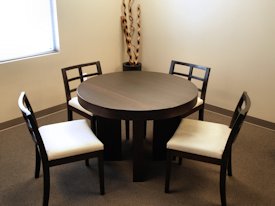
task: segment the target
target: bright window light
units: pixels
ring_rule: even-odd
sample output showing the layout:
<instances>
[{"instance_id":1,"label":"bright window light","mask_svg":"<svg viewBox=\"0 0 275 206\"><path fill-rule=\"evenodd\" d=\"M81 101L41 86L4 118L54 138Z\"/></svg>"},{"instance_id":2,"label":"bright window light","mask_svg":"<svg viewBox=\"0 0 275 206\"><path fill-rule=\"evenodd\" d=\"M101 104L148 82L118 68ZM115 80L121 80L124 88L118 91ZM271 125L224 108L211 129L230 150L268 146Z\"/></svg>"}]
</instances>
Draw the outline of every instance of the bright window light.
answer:
<instances>
[{"instance_id":1,"label":"bright window light","mask_svg":"<svg viewBox=\"0 0 275 206\"><path fill-rule=\"evenodd\" d=\"M4 62L34 56L56 52L59 50L58 30L57 24L56 7L56 0L0 0L0 26L1 30L0 35L0 62Z\"/></svg>"}]
</instances>

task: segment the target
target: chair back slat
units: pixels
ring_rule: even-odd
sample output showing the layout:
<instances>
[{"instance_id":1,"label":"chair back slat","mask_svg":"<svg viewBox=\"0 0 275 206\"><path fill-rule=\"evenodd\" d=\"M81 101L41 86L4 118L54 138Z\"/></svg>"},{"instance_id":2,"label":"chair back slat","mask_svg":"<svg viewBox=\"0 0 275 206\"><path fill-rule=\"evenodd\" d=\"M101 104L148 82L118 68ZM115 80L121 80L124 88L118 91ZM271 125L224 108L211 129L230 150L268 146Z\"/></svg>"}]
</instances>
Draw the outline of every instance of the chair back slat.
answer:
<instances>
[{"instance_id":1,"label":"chair back slat","mask_svg":"<svg viewBox=\"0 0 275 206\"><path fill-rule=\"evenodd\" d=\"M95 76L100 74L97 73L93 73L89 74L83 74L83 78L86 79L84 78Z\"/></svg>"},{"instance_id":2,"label":"chair back slat","mask_svg":"<svg viewBox=\"0 0 275 206\"><path fill-rule=\"evenodd\" d=\"M76 77L75 77L67 79L68 82L78 80L82 79L81 78L80 76Z\"/></svg>"},{"instance_id":3,"label":"chair back slat","mask_svg":"<svg viewBox=\"0 0 275 206\"><path fill-rule=\"evenodd\" d=\"M24 119L26 123L28 129L31 135L32 139L36 146L37 147L39 148L39 152L42 153L41 156L46 157L47 157L44 144L38 129L38 126L36 118L29 101L25 93L26 92L21 92L21 93L18 100L18 105Z\"/></svg>"},{"instance_id":4,"label":"chair back slat","mask_svg":"<svg viewBox=\"0 0 275 206\"><path fill-rule=\"evenodd\" d=\"M232 116L232 118L229 127L231 128L231 132L228 139L225 150L225 152L231 148L238 135L241 128L249 110L251 106L251 102L249 97L247 94L247 92L243 92L243 93L238 103Z\"/></svg>"},{"instance_id":5,"label":"chair back slat","mask_svg":"<svg viewBox=\"0 0 275 206\"><path fill-rule=\"evenodd\" d=\"M190 77L189 75L190 79L195 79L200 81L204 81L204 78L198 77L199 76L190 75Z\"/></svg>"},{"instance_id":6,"label":"chair back slat","mask_svg":"<svg viewBox=\"0 0 275 206\"><path fill-rule=\"evenodd\" d=\"M91 77L102 74L101 66L99 61L95 61L97 62L92 62L88 63L75 65L64 68L61 69L62 73L65 90L67 103L72 97L74 92L75 93L77 89L77 88L81 82L85 81L88 77Z\"/></svg>"},{"instance_id":7,"label":"chair back slat","mask_svg":"<svg viewBox=\"0 0 275 206\"><path fill-rule=\"evenodd\" d=\"M194 81L192 82L198 81L202 83L199 85L196 84L197 87L199 92L200 92L200 98L205 101L206 93L208 82L210 72L211 68L199 65L183 62L172 60L171 63L169 73L170 74L181 76L186 78L190 81ZM179 71L176 71L176 65L182 66L184 66L179 68ZM202 77L201 75L196 75L196 73L197 71L202 73ZM187 70L185 72L183 68L187 68Z\"/></svg>"},{"instance_id":8,"label":"chair back slat","mask_svg":"<svg viewBox=\"0 0 275 206\"><path fill-rule=\"evenodd\" d=\"M71 89L70 92L71 93L75 92L77 89L78 88L73 88L75 89Z\"/></svg>"},{"instance_id":9,"label":"chair back slat","mask_svg":"<svg viewBox=\"0 0 275 206\"><path fill-rule=\"evenodd\" d=\"M188 77L189 75L190 74L186 74L178 72L172 71L174 72L170 72L170 74L173 74L181 76Z\"/></svg>"}]
</instances>

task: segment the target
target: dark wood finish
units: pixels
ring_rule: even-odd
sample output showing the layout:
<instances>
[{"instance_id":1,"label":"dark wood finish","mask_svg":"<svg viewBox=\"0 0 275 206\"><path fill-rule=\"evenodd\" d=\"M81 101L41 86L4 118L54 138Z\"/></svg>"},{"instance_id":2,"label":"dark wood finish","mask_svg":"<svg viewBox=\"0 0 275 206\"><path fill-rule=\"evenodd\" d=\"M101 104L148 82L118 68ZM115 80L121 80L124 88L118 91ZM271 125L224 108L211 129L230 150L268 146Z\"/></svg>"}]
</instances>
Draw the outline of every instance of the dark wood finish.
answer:
<instances>
[{"instance_id":1,"label":"dark wood finish","mask_svg":"<svg viewBox=\"0 0 275 206\"><path fill-rule=\"evenodd\" d=\"M129 140L130 138L130 121L129 120L125 120L125 126L126 130L125 133L126 131L125 137L126 135L126 140Z\"/></svg>"},{"instance_id":2,"label":"dark wood finish","mask_svg":"<svg viewBox=\"0 0 275 206\"><path fill-rule=\"evenodd\" d=\"M131 64L128 62L124 62L123 65L123 71L141 71L142 67L142 64L140 63L135 64ZM126 133L125 137L126 135L126 140L129 140L130 138L130 122L129 120L125 120ZM146 132L146 125L145 127L145 134Z\"/></svg>"},{"instance_id":3,"label":"dark wood finish","mask_svg":"<svg viewBox=\"0 0 275 206\"><path fill-rule=\"evenodd\" d=\"M139 181L143 181L145 176L144 163L144 154L143 150L144 136L144 126L145 120L133 120L133 181L135 182Z\"/></svg>"},{"instance_id":4,"label":"dark wood finish","mask_svg":"<svg viewBox=\"0 0 275 206\"><path fill-rule=\"evenodd\" d=\"M193 108L193 109L184 114L182 117L185 117L197 111L199 111L199 118L200 120L204 120L204 111L206 94L208 82L210 71L211 69L207 67L199 65L183 62L172 60L171 63L170 67L169 74L171 74L179 76L186 78L190 81L200 81L202 82L201 86L197 86L200 93L200 97L203 101L203 104ZM175 70L177 65L180 66L179 70ZM189 69L185 70L184 71L184 66L185 68L187 67ZM202 72L203 74L199 73ZM196 72L199 71L201 72Z\"/></svg>"},{"instance_id":5,"label":"dark wood finish","mask_svg":"<svg viewBox=\"0 0 275 206\"><path fill-rule=\"evenodd\" d=\"M154 135L153 144L153 159L156 160L165 160L166 156L166 144L169 140L171 136L172 137L181 121L181 117L176 117L172 118L159 120L155 120L154 122L153 129L153 137Z\"/></svg>"},{"instance_id":6,"label":"dark wood finish","mask_svg":"<svg viewBox=\"0 0 275 206\"><path fill-rule=\"evenodd\" d=\"M246 116L250 108L251 103L249 97L245 91L241 97L237 105L229 126L232 129L228 139L221 159L205 156L203 156L191 153L173 150L171 149L167 149L166 177L165 180L165 192L168 193L170 189L170 184L171 164L173 157L178 156L182 158L185 158L199 161L213 164L220 165L220 191L221 205L226 206L226 171L228 171L228 175L232 177L232 161L231 157L232 155L232 148L233 144L237 137Z\"/></svg>"},{"instance_id":7,"label":"dark wood finish","mask_svg":"<svg viewBox=\"0 0 275 206\"><path fill-rule=\"evenodd\" d=\"M77 91L80 104L85 108L97 116L103 117L108 119L129 120L133 120L133 146L134 150L133 167L133 181L144 181L144 160L143 155L144 125L146 120L158 120L174 118L186 113L188 111L196 104L198 92L196 86L189 81L185 80L182 78L172 75L154 72L133 71L131 72L120 72L101 75L90 79L80 84ZM113 135L105 138L114 138ZM99 134L99 139L101 139Z\"/></svg>"},{"instance_id":8,"label":"dark wood finish","mask_svg":"<svg viewBox=\"0 0 275 206\"><path fill-rule=\"evenodd\" d=\"M121 160L121 120L115 119L109 119L99 116L97 116L97 135L98 137L104 145L104 159L107 160Z\"/></svg>"},{"instance_id":9,"label":"dark wood finish","mask_svg":"<svg viewBox=\"0 0 275 206\"><path fill-rule=\"evenodd\" d=\"M129 140L130 138L130 128L131 130L130 125L130 120L125 120L125 122L126 132L125 130L126 134L125 132L126 140ZM145 121L144 124L144 137L146 138L147 125L147 121Z\"/></svg>"},{"instance_id":10,"label":"dark wood finish","mask_svg":"<svg viewBox=\"0 0 275 206\"><path fill-rule=\"evenodd\" d=\"M25 120L29 131L34 142L36 158L35 159L35 178L39 178L41 162L42 161L44 185L43 194L43 206L47 206L49 202L50 188L50 167L82 160L85 160L87 166L87 160L94 157L98 159L99 182L100 184L100 192L102 195L105 193L104 184L104 169L103 150L99 151L91 152L59 159L49 160L45 148L44 144L39 131L37 121L29 101L25 93L22 95L20 95L18 102L23 102L21 103L25 106L24 110L25 111L21 110L23 117ZM27 110L28 114L26 112Z\"/></svg>"},{"instance_id":11,"label":"dark wood finish","mask_svg":"<svg viewBox=\"0 0 275 206\"><path fill-rule=\"evenodd\" d=\"M91 120L91 126L94 132L96 132L94 127L95 123L95 117L88 114L68 104L69 100L70 101L77 89L77 86L87 78L102 74L101 66L99 61L94 61L96 62L93 62L82 64L75 65L64 68L61 69L62 73L65 90L66 98L67 109L68 121L71 121L73 118L73 112L77 113L86 118Z\"/></svg>"},{"instance_id":12,"label":"dark wood finish","mask_svg":"<svg viewBox=\"0 0 275 206\"><path fill-rule=\"evenodd\" d=\"M198 92L195 85L179 77L156 72L132 71L134 72L120 72L101 75L87 80L80 84L77 91L80 104L85 108L97 116L101 116L112 119L145 120L151 120L172 118L183 114L191 109L196 104Z\"/></svg>"}]
</instances>

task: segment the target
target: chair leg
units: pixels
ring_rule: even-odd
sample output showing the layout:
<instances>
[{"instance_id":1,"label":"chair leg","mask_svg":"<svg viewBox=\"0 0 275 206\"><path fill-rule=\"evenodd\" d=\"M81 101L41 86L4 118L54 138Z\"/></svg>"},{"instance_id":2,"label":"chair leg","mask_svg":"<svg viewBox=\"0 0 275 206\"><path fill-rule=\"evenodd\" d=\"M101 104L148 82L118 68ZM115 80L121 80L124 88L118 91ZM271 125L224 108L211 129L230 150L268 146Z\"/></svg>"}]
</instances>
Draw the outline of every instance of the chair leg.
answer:
<instances>
[{"instance_id":1,"label":"chair leg","mask_svg":"<svg viewBox=\"0 0 275 206\"><path fill-rule=\"evenodd\" d=\"M100 194L103 195L105 194L104 178L104 166L103 151L98 158L98 164L99 176L100 190Z\"/></svg>"},{"instance_id":2,"label":"chair leg","mask_svg":"<svg viewBox=\"0 0 275 206\"><path fill-rule=\"evenodd\" d=\"M166 167L166 171L165 186L165 193L169 193L170 182L171 168L172 156L170 151L168 149L167 154Z\"/></svg>"},{"instance_id":3,"label":"chair leg","mask_svg":"<svg viewBox=\"0 0 275 206\"><path fill-rule=\"evenodd\" d=\"M40 169L41 161L40 154L38 149L36 145L35 148L36 157L35 166L35 178L38 178L40 173Z\"/></svg>"},{"instance_id":4,"label":"chair leg","mask_svg":"<svg viewBox=\"0 0 275 206\"><path fill-rule=\"evenodd\" d=\"M50 178L49 167L43 164L43 175L44 187L43 202L43 206L48 206L49 201L50 187Z\"/></svg>"},{"instance_id":5,"label":"chair leg","mask_svg":"<svg viewBox=\"0 0 275 206\"><path fill-rule=\"evenodd\" d=\"M91 128L92 132L93 131L95 135L97 135L96 126L96 121L95 117L92 117L91 122L90 120Z\"/></svg>"},{"instance_id":6,"label":"chair leg","mask_svg":"<svg viewBox=\"0 0 275 206\"><path fill-rule=\"evenodd\" d=\"M228 175L231 176L232 176L232 148L231 148L229 153L228 164Z\"/></svg>"},{"instance_id":7,"label":"chair leg","mask_svg":"<svg viewBox=\"0 0 275 206\"><path fill-rule=\"evenodd\" d=\"M146 138L147 130L147 121L144 121L144 138Z\"/></svg>"},{"instance_id":8,"label":"chair leg","mask_svg":"<svg viewBox=\"0 0 275 206\"><path fill-rule=\"evenodd\" d=\"M67 109L68 122L69 121L71 121L73 119L73 115L71 110Z\"/></svg>"},{"instance_id":9,"label":"chair leg","mask_svg":"<svg viewBox=\"0 0 275 206\"><path fill-rule=\"evenodd\" d=\"M222 161L221 165L220 174L220 194L221 204L222 206L226 206L226 165L227 165L226 161Z\"/></svg>"},{"instance_id":10,"label":"chair leg","mask_svg":"<svg viewBox=\"0 0 275 206\"><path fill-rule=\"evenodd\" d=\"M89 159L87 159L85 160L85 164L87 167L91 164L89 164Z\"/></svg>"},{"instance_id":11,"label":"chair leg","mask_svg":"<svg viewBox=\"0 0 275 206\"><path fill-rule=\"evenodd\" d=\"M178 165L181 165L182 163L182 157L177 157L179 158L178 161Z\"/></svg>"},{"instance_id":12,"label":"chair leg","mask_svg":"<svg viewBox=\"0 0 275 206\"><path fill-rule=\"evenodd\" d=\"M125 120L126 134L126 140L129 140L129 133L130 129L129 126L130 128L129 124L129 120Z\"/></svg>"},{"instance_id":13,"label":"chair leg","mask_svg":"<svg viewBox=\"0 0 275 206\"><path fill-rule=\"evenodd\" d=\"M204 108L203 108L199 110L199 120L203 121L204 119Z\"/></svg>"}]
</instances>

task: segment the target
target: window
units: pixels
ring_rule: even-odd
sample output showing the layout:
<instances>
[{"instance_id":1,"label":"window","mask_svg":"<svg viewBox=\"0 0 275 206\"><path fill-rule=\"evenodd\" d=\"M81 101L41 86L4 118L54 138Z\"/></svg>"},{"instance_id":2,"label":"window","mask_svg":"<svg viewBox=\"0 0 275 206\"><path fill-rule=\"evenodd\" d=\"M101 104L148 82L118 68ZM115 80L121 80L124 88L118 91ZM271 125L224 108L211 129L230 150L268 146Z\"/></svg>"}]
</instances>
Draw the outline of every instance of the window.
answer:
<instances>
[{"instance_id":1,"label":"window","mask_svg":"<svg viewBox=\"0 0 275 206\"><path fill-rule=\"evenodd\" d=\"M59 47L56 10L56 1L54 0L0 0L0 26L1 30L0 35L0 62L8 61L50 53L58 51Z\"/></svg>"}]
</instances>

